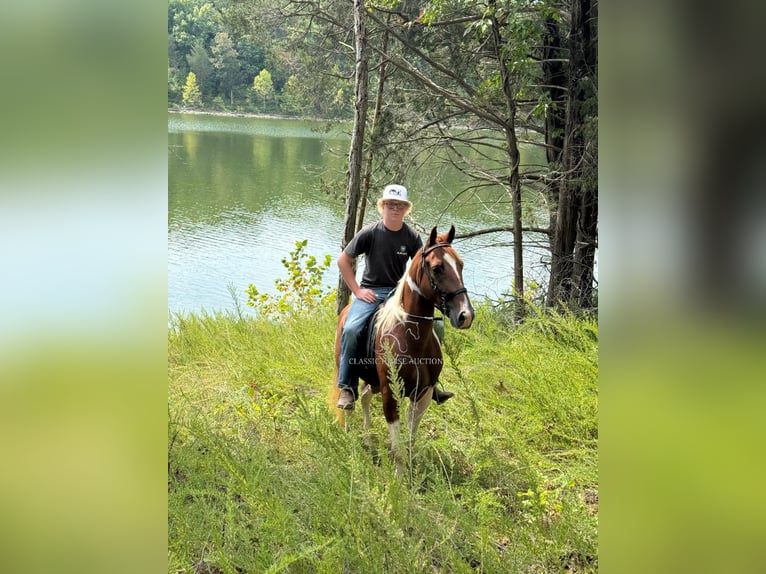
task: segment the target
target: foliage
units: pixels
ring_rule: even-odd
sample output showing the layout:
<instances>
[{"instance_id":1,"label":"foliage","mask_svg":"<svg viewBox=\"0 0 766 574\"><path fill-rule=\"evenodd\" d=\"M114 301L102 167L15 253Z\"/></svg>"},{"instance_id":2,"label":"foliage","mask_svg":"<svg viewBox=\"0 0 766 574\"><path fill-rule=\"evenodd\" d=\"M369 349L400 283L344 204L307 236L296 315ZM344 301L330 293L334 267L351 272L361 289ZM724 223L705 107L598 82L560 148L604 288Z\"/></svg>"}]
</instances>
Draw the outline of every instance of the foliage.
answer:
<instances>
[{"instance_id":1,"label":"foliage","mask_svg":"<svg viewBox=\"0 0 766 574\"><path fill-rule=\"evenodd\" d=\"M196 76L194 72L189 72L183 90L182 101L185 106L193 107L197 107L201 106L202 102L200 90L197 84Z\"/></svg>"},{"instance_id":2,"label":"foliage","mask_svg":"<svg viewBox=\"0 0 766 574\"><path fill-rule=\"evenodd\" d=\"M299 81L295 75L291 75L283 86L282 95L281 109L284 113L294 115L301 115L305 110L309 108L308 101L301 89Z\"/></svg>"},{"instance_id":3,"label":"foliage","mask_svg":"<svg viewBox=\"0 0 766 574\"><path fill-rule=\"evenodd\" d=\"M262 104L265 106L266 102L272 100L275 92L271 74L268 70L264 69L253 79L253 90L257 96L261 99Z\"/></svg>"},{"instance_id":4,"label":"foliage","mask_svg":"<svg viewBox=\"0 0 766 574\"><path fill-rule=\"evenodd\" d=\"M212 38L220 23L214 4L206 0L169 0L168 7L168 31L172 43L183 57L189 54L193 45L200 40L205 44Z\"/></svg>"},{"instance_id":5,"label":"foliage","mask_svg":"<svg viewBox=\"0 0 766 574\"><path fill-rule=\"evenodd\" d=\"M182 104L181 92L173 86L182 85L189 71L194 71L201 91L203 107L221 108L226 101L228 109L243 111L262 111L265 104L269 104L269 110L294 115L334 118L349 118L353 103L347 96L339 98L338 94L349 93L348 55L342 45L328 44L335 53L329 56L325 48L318 45L326 42L322 34L306 33L303 19L296 25L283 12L287 5L273 0L259 0L255 2L233 2L229 0L168 0L168 102L171 107ZM254 79L266 68L272 77L272 93L258 93L258 98L253 98ZM339 18L343 18L343 11L339 5ZM286 87L288 78L292 78L291 84Z\"/></svg>"},{"instance_id":6,"label":"foliage","mask_svg":"<svg viewBox=\"0 0 766 574\"><path fill-rule=\"evenodd\" d=\"M346 428L335 423L324 398L333 373L334 305L321 305L308 314L286 316L278 328L268 319L224 314L174 316L168 334L169 401L168 476L168 552L172 572L506 572L597 572L598 493L597 448L597 327L592 320L568 315L512 327L496 310L479 305L473 327L467 331L447 330L443 384L457 396L443 406L430 406L415 441L409 477L397 478L386 446L387 434L379 397L374 397L371 441L364 440L359 413L348 415ZM452 358L459 358L459 375Z\"/></svg>"},{"instance_id":7,"label":"foliage","mask_svg":"<svg viewBox=\"0 0 766 574\"><path fill-rule=\"evenodd\" d=\"M233 91L235 84L239 77L240 73L240 65L238 59L239 55L235 48L231 38L227 32L219 32L215 35L213 44L211 46L211 55L210 62L213 68L219 72L219 93L228 94L233 101Z\"/></svg>"},{"instance_id":8,"label":"foliage","mask_svg":"<svg viewBox=\"0 0 766 574\"><path fill-rule=\"evenodd\" d=\"M287 277L275 280L276 288L278 292L276 296L260 292L252 283L247 289L247 305L253 307L264 317L277 318L287 315L310 313L334 299L334 291L323 287L323 275L329 268L332 260L329 254L325 255L324 260L320 263L315 256L306 254L308 240L296 241L295 250L291 251L288 257L282 259L282 264L287 271Z\"/></svg>"}]
</instances>

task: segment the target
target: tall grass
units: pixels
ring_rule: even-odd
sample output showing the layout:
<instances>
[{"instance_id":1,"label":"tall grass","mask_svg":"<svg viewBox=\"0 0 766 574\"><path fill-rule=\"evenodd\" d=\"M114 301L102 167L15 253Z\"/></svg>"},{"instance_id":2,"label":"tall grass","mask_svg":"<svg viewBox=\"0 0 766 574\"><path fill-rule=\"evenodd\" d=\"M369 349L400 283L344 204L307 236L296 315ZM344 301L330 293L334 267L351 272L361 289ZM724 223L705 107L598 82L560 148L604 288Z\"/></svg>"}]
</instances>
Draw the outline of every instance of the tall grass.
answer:
<instances>
[{"instance_id":1,"label":"tall grass","mask_svg":"<svg viewBox=\"0 0 766 574\"><path fill-rule=\"evenodd\" d=\"M373 401L375 446L368 447L361 430L361 412L349 415L344 429L327 410L325 396L333 374L334 314L329 305L310 315L285 317L279 322L227 314L173 316L169 331L169 430L168 453L169 571L190 573L283 572L369 573L428 572L585 572L597 570L597 326L593 320L539 313L520 327L509 326L491 308L481 308L470 331L447 330L442 383L457 396L442 406L432 405L424 417L414 446L410 477L398 479L386 448L387 433L378 396Z\"/></svg>"}]
</instances>

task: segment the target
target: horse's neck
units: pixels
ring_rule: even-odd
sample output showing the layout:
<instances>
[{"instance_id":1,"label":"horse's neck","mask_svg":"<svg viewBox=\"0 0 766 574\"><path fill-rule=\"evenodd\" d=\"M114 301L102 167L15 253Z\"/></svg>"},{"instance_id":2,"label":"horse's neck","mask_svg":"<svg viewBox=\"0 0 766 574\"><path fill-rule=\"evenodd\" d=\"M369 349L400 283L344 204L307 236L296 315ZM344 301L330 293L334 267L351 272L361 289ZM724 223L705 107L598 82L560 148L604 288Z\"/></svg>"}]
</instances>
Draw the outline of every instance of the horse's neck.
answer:
<instances>
[{"instance_id":1,"label":"horse's neck","mask_svg":"<svg viewBox=\"0 0 766 574\"><path fill-rule=\"evenodd\" d=\"M435 308L434 303L424 297L411 289L409 285L405 285L402 295L402 307L407 314L418 317L433 317L434 309Z\"/></svg>"}]
</instances>

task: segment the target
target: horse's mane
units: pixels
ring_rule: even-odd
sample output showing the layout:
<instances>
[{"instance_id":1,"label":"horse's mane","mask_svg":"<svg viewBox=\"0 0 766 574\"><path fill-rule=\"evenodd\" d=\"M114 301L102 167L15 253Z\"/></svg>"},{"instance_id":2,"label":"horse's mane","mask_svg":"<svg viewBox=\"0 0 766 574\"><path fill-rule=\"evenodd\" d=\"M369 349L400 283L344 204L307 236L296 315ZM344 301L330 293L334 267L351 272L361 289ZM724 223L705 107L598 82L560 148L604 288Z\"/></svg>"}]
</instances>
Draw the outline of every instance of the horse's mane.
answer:
<instances>
[{"instance_id":1,"label":"horse's mane","mask_svg":"<svg viewBox=\"0 0 766 574\"><path fill-rule=\"evenodd\" d=\"M406 320L407 314L402 305L402 301L404 286L409 273L409 267L412 263L411 259L402 277L399 281L393 295L385 302L376 319L376 328L379 333L383 333L390 332L396 324Z\"/></svg>"}]
</instances>

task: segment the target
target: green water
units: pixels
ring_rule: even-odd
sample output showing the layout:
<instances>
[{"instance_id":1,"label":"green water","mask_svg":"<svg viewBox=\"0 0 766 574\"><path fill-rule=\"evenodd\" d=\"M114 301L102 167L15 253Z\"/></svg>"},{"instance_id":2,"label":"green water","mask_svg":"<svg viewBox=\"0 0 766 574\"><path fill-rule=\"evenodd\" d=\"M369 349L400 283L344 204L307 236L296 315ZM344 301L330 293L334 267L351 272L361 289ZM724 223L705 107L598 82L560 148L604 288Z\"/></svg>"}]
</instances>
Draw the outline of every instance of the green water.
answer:
<instances>
[{"instance_id":1,"label":"green water","mask_svg":"<svg viewBox=\"0 0 766 574\"><path fill-rule=\"evenodd\" d=\"M339 254L343 223L343 191L349 139L347 125L293 120L169 113L168 126L168 267L169 309L173 311L195 311L234 308L229 285L241 296L251 282L262 291L273 291L274 280L285 273L280 260L292 250L297 239L308 239L308 251L314 255ZM497 189L463 193L456 202L452 197L466 187L458 172L434 162L404 182L414 203L413 221L426 230L437 224L441 230L454 223L459 233L511 223L509 200ZM465 262L464 278L473 298L498 297L509 289L512 272L512 251L509 232L455 242ZM546 256L543 248L525 244L525 263L533 280L545 273L539 261ZM328 285L337 285L337 268L333 265L324 278ZM367 222L378 218L373 207L367 211Z\"/></svg>"}]
</instances>

